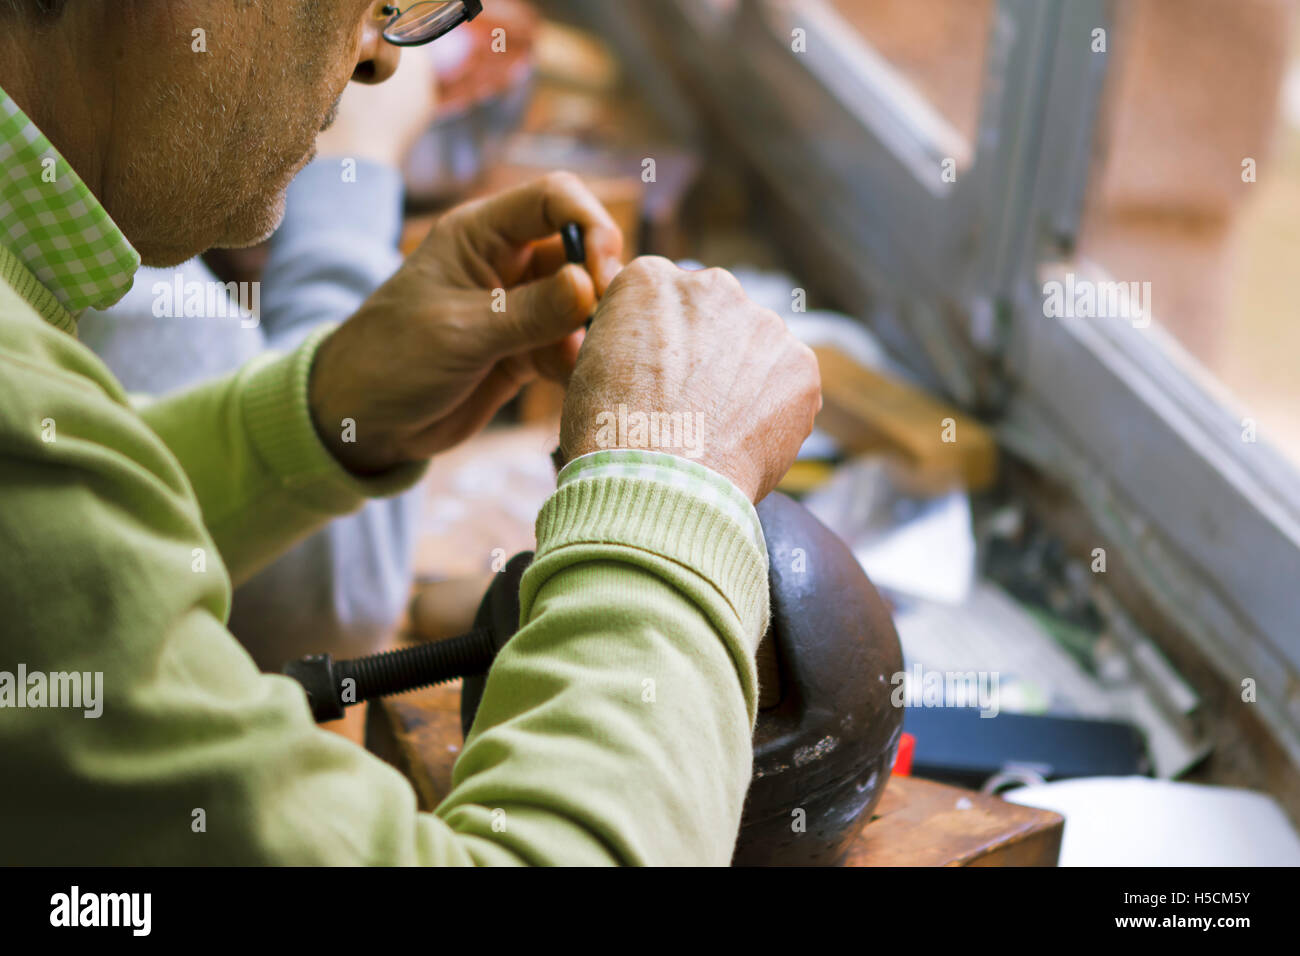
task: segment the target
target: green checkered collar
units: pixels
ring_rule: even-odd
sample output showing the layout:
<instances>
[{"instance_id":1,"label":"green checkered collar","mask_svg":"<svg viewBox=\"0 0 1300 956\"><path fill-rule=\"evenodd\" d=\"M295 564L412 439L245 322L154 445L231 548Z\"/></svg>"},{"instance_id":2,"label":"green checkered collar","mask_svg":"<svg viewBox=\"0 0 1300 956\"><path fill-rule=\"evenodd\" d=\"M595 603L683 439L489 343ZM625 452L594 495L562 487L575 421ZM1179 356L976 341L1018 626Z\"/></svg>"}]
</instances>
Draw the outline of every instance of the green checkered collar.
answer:
<instances>
[{"instance_id":1,"label":"green checkered collar","mask_svg":"<svg viewBox=\"0 0 1300 956\"><path fill-rule=\"evenodd\" d=\"M117 302L130 290L141 260L138 254L77 174L4 90L0 88L0 242L74 316L90 307L106 308Z\"/></svg>"},{"instance_id":2,"label":"green checkered collar","mask_svg":"<svg viewBox=\"0 0 1300 956\"><path fill-rule=\"evenodd\" d=\"M569 462L557 475L557 486L561 487L573 481L603 477L636 478L661 482L691 492L718 507L732 518L761 551L766 551L765 539L756 510L745 494L726 477L702 464L667 453L637 449L611 449L586 454Z\"/></svg>"}]
</instances>

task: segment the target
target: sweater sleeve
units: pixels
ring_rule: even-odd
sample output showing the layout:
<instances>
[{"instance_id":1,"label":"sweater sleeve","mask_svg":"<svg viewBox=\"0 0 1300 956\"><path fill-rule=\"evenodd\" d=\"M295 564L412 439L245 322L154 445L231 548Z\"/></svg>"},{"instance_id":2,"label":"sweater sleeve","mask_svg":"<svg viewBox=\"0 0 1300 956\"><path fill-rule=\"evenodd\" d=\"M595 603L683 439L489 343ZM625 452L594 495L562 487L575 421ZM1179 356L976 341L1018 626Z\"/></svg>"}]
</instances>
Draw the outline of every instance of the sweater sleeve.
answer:
<instances>
[{"instance_id":1,"label":"sweater sleeve","mask_svg":"<svg viewBox=\"0 0 1300 956\"><path fill-rule=\"evenodd\" d=\"M196 468L195 490L175 454L128 404L102 363L70 337L0 303L0 543L0 592L6 660L31 672L81 674L87 693L52 707L42 683L42 706L15 707L15 683L0 673L0 741L8 782L0 791L0 863L256 864L727 863L751 769L750 734L756 703L753 655L767 615L766 557L729 514L688 491L630 478L583 479L557 490L538 520L539 556L524 579L523 626L493 666L473 733L455 770L455 788L435 814L417 812L413 790L392 767L312 723L303 690L287 678L261 674L223 624L231 589L220 554L256 555L269 540L368 491L313 456L294 397L305 352L258 362L191 403L172 404L158 417ZM212 510L221 490L239 499L252 517L233 507ZM210 535L198 502L207 500L215 527Z\"/></svg>"},{"instance_id":2,"label":"sweater sleeve","mask_svg":"<svg viewBox=\"0 0 1300 956\"><path fill-rule=\"evenodd\" d=\"M546 504L538 520L538 552L521 585L521 628L493 664L466 748L454 769L454 789L437 811L455 830L474 836L475 858L484 861L563 862L725 866L731 859L752 764L751 736L758 702L754 652L768 621L767 558L735 519L699 496L658 482L606 476L565 485Z\"/></svg>"}]
</instances>

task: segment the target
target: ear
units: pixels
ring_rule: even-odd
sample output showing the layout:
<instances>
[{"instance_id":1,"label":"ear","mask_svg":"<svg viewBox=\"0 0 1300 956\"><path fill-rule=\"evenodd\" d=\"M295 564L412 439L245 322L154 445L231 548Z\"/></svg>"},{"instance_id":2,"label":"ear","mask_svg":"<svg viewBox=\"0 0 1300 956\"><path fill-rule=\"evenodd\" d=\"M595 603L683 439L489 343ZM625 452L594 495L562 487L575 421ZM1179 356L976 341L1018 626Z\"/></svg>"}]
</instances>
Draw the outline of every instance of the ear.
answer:
<instances>
[{"instance_id":1,"label":"ear","mask_svg":"<svg viewBox=\"0 0 1300 956\"><path fill-rule=\"evenodd\" d=\"M400 63L401 49L383 39L382 31L390 16L383 12L387 4L379 4L368 10L360 26L362 35L357 64L354 70L353 81L370 84L382 83L391 77Z\"/></svg>"}]
</instances>

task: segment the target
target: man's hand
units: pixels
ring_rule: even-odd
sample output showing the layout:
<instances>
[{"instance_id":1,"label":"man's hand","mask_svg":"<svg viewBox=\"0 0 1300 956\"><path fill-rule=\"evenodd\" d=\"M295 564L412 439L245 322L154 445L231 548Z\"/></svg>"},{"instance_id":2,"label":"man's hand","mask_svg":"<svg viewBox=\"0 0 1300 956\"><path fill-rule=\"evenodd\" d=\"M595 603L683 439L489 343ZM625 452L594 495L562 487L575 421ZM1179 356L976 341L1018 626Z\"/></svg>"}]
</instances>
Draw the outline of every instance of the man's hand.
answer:
<instances>
[{"instance_id":1,"label":"man's hand","mask_svg":"<svg viewBox=\"0 0 1300 956\"><path fill-rule=\"evenodd\" d=\"M607 212L579 180L570 174L554 174L534 183L449 212L397 273L319 347L311 375L309 401L316 430L336 458L355 474L376 474L402 463L425 459L455 445L479 431L522 386L539 375L565 382L574 367L584 322L621 266L622 235ZM566 263L559 229L571 220L582 226L590 270Z\"/></svg>"},{"instance_id":2,"label":"man's hand","mask_svg":"<svg viewBox=\"0 0 1300 956\"><path fill-rule=\"evenodd\" d=\"M683 454L675 423L686 420L699 429L686 449L699 462L730 478L755 504L771 491L791 465L821 406L820 380L816 356L790 333L777 315L750 302L733 275L718 269L687 273L665 259L649 257L636 260L622 270L605 294L570 382L563 415L560 447L567 458L613 447L644 447ZM666 441L664 429L648 427L654 415L660 423L668 420L674 438ZM635 435L639 414L646 426ZM625 433L620 420L632 422Z\"/></svg>"}]
</instances>

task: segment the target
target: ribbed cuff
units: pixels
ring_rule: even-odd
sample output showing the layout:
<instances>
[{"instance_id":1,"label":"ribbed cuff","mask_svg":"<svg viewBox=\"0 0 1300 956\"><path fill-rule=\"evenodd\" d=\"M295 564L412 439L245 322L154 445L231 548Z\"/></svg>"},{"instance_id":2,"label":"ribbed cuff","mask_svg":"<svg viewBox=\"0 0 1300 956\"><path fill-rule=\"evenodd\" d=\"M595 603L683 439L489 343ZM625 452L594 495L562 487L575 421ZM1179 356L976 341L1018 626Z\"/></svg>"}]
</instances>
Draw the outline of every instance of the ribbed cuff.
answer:
<instances>
[{"instance_id":1,"label":"ribbed cuff","mask_svg":"<svg viewBox=\"0 0 1300 956\"><path fill-rule=\"evenodd\" d=\"M568 462L557 476L557 486L561 487L573 481L598 477L627 477L658 481L686 490L717 506L741 524L757 547L765 551L765 538L755 508L746 495L729 479L705 465L680 456L646 449L613 448L585 454Z\"/></svg>"},{"instance_id":2,"label":"ribbed cuff","mask_svg":"<svg viewBox=\"0 0 1300 956\"><path fill-rule=\"evenodd\" d=\"M285 487L294 491L315 507L330 513L347 513L369 498L386 497L408 490L423 477L428 463L406 464L379 476L362 478L352 474L333 457L316 432L308 404L308 383L316 351L335 326L329 323L313 331L297 349L284 355L262 357L251 362L240 375L241 403L245 426L261 459Z\"/></svg>"},{"instance_id":3,"label":"ribbed cuff","mask_svg":"<svg viewBox=\"0 0 1300 956\"><path fill-rule=\"evenodd\" d=\"M636 552L657 556L708 581L739 624L752 656L767 626L769 600L767 556L733 517L698 495L663 483L635 478L605 477L570 482L558 489L542 509L537 522L537 564L575 545L611 545L623 551L622 558L635 561ZM621 557L615 549L610 557Z\"/></svg>"}]
</instances>

